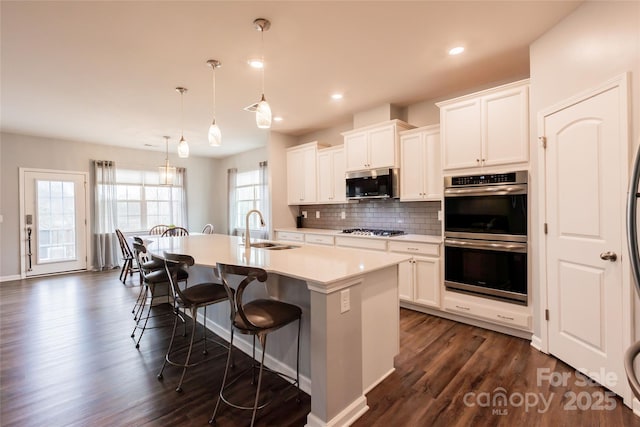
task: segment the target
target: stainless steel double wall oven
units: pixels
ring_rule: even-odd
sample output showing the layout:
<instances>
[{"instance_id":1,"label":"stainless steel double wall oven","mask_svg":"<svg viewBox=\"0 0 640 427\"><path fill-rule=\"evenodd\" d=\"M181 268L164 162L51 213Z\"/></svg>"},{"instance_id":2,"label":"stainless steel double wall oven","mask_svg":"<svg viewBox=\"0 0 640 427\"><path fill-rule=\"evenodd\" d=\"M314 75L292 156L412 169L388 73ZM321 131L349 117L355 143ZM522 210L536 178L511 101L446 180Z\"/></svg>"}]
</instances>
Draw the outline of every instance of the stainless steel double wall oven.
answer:
<instances>
[{"instance_id":1,"label":"stainless steel double wall oven","mask_svg":"<svg viewBox=\"0 0 640 427\"><path fill-rule=\"evenodd\" d=\"M445 177L444 208L445 286L449 290L489 297L509 302L526 305L528 297L527 270L527 170L507 173Z\"/></svg>"}]
</instances>

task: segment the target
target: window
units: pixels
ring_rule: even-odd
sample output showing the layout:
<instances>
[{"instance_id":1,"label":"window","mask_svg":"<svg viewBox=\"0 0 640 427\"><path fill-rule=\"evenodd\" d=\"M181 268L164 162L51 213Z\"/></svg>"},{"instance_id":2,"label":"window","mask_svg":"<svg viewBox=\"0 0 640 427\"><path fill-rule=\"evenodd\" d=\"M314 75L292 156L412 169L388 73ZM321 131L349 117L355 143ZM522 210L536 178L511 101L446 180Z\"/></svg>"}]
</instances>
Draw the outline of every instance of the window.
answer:
<instances>
[{"instance_id":1,"label":"window","mask_svg":"<svg viewBox=\"0 0 640 427\"><path fill-rule=\"evenodd\" d=\"M252 170L254 171L241 172L237 173L235 191L237 208L233 225L236 230L240 229L244 230L246 226L245 221L246 215L250 210L255 209L262 211L263 207L260 198L261 191L260 186L260 170ZM260 229L259 218L257 215L251 215L249 225L251 230L256 230Z\"/></svg>"},{"instance_id":2,"label":"window","mask_svg":"<svg viewBox=\"0 0 640 427\"><path fill-rule=\"evenodd\" d=\"M153 226L161 224L181 226L186 227L186 216L185 191L183 184L184 169L178 171L177 185L171 187L159 185L159 176L157 170L152 171L117 168L116 173L116 226L125 232L136 232L148 230Z\"/></svg>"},{"instance_id":3,"label":"window","mask_svg":"<svg viewBox=\"0 0 640 427\"><path fill-rule=\"evenodd\" d=\"M250 233L252 237L265 239L269 237L270 221L269 215L270 205L268 179L268 168L266 160L259 163L259 169L243 172L239 172L235 169L228 169L228 203L229 213L228 218L229 234L234 235L238 235L243 234L246 226L245 221L247 213L253 209L259 210L262 214L266 226L261 228L258 215L251 215L249 221Z\"/></svg>"}]
</instances>

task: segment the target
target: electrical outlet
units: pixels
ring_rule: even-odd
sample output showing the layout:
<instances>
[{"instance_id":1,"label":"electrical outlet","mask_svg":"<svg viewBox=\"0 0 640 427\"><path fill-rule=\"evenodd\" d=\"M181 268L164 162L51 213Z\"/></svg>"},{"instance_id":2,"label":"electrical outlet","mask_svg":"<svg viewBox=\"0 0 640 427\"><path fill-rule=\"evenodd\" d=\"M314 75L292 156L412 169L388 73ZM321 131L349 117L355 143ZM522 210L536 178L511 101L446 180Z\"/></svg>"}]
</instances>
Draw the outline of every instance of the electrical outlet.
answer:
<instances>
[{"instance_id":1,"label":"electrical outlet","mask_svg":"<svg viewBox=\"0 0 640 427\"><path fill-rule=\"evenodd\" d=\"M316 211L316 219L319 219L320 217L320 211Z\"/></svg>"},{"instance_id":2,"label":"electrical outlet","mask_svg":"<svg viewBox=\"0 0 640 427\"><path fill-rule=\"evenodd\" d=\"M346 219L346 214L343 210L341 213L341 219Z\"/></svg>"},{"instance_id":3,"label":"electrical outlet","mask_svg":"<svg viewBox=\"0 0 640 427\"><path fill-rule=\"evenodd\" d=\"M302 217L306 219L307 217L307 211L302 211Z\"/></svg>"},{"instance_id":4,"label":"electrical outlet","mask_svg":"<svg viewBox=\"0 0 640 427\"><path fill-rule=\"evenodd\" d=\"M442 221L443 212L442 210L438 210L437 217L438 220L441 221Z\"/></svg>"},{"instance_id":5,"label":"electrical outlet","mask_svg":"<svg viewBox=\"0 0 640 427\"><path fill-rule=\"evenodd\" d=\"M350 310L350 291L349 289L345 289L343 290L342 290L340 295L341 303L341 313L344 313Z\"/></svg>"}]
</instances>

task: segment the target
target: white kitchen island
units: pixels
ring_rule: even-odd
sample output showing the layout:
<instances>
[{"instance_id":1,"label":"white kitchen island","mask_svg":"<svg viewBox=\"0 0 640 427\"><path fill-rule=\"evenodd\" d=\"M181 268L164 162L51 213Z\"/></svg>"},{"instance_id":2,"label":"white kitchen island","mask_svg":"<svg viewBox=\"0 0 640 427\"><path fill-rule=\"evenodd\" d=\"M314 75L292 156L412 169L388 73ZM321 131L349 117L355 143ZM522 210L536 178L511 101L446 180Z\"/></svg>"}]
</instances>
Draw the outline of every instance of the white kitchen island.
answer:
<instances>
[{"instance_id":1,"label":"white kitchen island","mask_svg":"<svg viewBox=\"0 0 640 427\"><path fill-rule=\"evenodd\" d=\"M253 247L246 250L239 237L214 234L180 237L152 238L148 246L149 251L160 256L165 252L188 254L194 257L196 265L209 271L218 263L248 265L263 268L269 273L266 289L270 296L300 305L303 310L303 334L301 338L301 387L311 395L311 411L307 419L307 427L348 425L368 410L365 393L394 371L394 358L399 352L398 264L410 258L404 255L347 248L301 245L292 249L274 250ZM273 340L268 344L267 357L295 368L295 331L284 331L285 339ZM206 319L207 326L223 336L228 337L229 324L228 307L218 307L217 303L209 309L219 311Z\"/></svg>"}]
</instances>

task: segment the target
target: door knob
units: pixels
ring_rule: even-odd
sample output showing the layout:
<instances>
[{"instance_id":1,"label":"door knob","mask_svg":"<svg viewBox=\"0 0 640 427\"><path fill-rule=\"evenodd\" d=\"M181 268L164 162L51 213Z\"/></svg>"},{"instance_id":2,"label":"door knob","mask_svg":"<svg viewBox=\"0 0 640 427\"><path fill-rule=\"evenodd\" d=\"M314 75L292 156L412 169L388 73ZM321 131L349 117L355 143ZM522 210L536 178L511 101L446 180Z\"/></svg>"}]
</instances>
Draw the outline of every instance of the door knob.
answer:
<instances>
[{"instance_id":1,"label":"door knob","mask_svg":"<svg viewBox=\"0 0 640 427\"><path fill-rule=\"evenodd\" d=\"M614 262L617 260L617 254L614 252L608 251L600 254L600 258L603 260L608 260Z\"/></svg>"}]
</instances>

